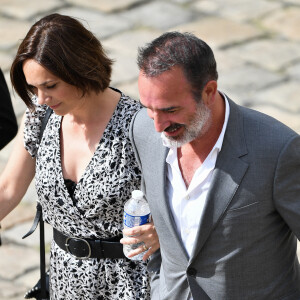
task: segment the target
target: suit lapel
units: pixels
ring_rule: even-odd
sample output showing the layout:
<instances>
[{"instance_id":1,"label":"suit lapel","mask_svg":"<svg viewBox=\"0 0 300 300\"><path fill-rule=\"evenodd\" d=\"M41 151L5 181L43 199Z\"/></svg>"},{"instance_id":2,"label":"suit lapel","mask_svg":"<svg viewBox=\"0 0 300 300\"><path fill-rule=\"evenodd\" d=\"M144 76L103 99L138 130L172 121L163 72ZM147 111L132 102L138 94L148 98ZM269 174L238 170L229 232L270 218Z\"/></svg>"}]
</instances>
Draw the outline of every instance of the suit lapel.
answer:
<instances>
[{"instance_id":1,"label":"suit lapel","mask_svg":"<svg viewBox=\"0 0 300 300\"><path fill-rule=\"evenodd\" d=\"M157 135L154 137L149 137L149 141L152 141L149 144L153 149L151 156L152 156L148 161L149 163L147 167L150 172L150 174L154 174L151 181L148 183L148 187L151 186L151 191L147 191L147 194L151 192L156 208L159 208L160 212L164 220L166 226L169 230L173 236L173 239L176 243L183 255L179 256L187 261L188 260L188 256L182 241L177 232L176 225L166 193L167 177L167 168L166 159L169 149L169 148L162 146L162 142L161 137Z\"/></svg>"},{"instance_id":2,"label":"suit lapel","mask_svg":"<svg viewBox=\"0 0 300 300\"><path fill-rule=\"evenodd\" d=\"M230 114L222 147L217 159L216 166L214 170L211 186L206 201L201 222L198 231L196 240L190 262L193 261L202 248L210 234L227 208L233 198L235 193L249 165L239 158L247 154L246 144L244 139L243 124L242 116L236 104L229 100L230 108Z\"/></svg>"}]
</instances>

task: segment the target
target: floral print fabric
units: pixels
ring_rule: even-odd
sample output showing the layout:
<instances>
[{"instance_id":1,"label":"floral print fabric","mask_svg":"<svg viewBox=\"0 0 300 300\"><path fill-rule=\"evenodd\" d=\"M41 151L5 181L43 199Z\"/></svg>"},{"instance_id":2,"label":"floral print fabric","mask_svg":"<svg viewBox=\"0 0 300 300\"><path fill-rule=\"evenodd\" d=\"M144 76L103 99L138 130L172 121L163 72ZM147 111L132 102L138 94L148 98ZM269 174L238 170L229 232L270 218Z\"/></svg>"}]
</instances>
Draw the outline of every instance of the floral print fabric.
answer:
<instances>
[{"instance_id":1,"label":"floral print fabric","mask_svg":"<svg viewBox=\"0 0 300 300\"><path fill-rule=\"evenodd\" d=\"M95 152L84 173L76 185L73 196L75 201L72 200L65 185L61 165L60 132L62 117L52 113L49 119L40 144L38 139L42 120L45 114L46 106L37 106L34 112L26 111L24 135L25 147L32 157L36 157L36 173L35 177L37 194L43 209L44 220L59 231L69 236L103 239L121 235L124 203L130 198L131 191L140 187L141 174L136 162L128 134L130 122L134 114L141 107L139 103L122 94L114 113L106 128ZM150 299L149 280L145 262L134 262L127 259L98 259L78 260L58 247L52 240L50 258L50 294L52 300L62 299L66 300L125 299Z\"/></svg>"}]
</instances>

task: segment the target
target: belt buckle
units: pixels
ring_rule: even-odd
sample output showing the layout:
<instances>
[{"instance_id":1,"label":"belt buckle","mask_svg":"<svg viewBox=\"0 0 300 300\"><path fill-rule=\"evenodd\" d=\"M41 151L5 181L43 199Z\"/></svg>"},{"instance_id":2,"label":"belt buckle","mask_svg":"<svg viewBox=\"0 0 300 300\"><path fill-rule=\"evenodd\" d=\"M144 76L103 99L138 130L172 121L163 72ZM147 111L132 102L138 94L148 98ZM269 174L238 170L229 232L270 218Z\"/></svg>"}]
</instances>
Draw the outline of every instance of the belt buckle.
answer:
<instances>
[{"instance_id":1,"label":"belt buckle","mask_svg":"<svg viewBox=\"0 0 300 300\"><path fill-rule=\"evenodd\" d=\"M91 247L87 240L83 239L84 238L71 237L67 237L66 240L65 244L66 250L66 252L70 254L72 256L78 259L86 259L90 258L91 254ZM88 248L88 252L87 256L81 257L79 257L73 254L72 253L69 248L68 240L73 240L71 239L82 241L86 244Z\"/></svg>"}]
</instances>

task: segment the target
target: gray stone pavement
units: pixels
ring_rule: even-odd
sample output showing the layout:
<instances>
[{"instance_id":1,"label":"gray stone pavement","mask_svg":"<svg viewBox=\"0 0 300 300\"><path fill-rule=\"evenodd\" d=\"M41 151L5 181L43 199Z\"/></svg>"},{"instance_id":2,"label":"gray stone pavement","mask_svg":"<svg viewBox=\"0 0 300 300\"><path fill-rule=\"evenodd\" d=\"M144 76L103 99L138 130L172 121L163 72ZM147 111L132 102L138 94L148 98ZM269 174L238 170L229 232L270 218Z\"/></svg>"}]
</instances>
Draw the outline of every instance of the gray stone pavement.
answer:
<instances>
[{"instance_id":1,"label":"gray stone pavement","mask_svg":"<svg viewBox=\"0 0 300 300\"><path fill-rule=\"evenodd\" d=\"M236 102L258 110L273 116L300 133L300 30L300 0L165 0L161 1L129 0L50 0L46 1L34 0L0 0L0 66L4 71L9 84L9 69L19 43L32 24L42 16L55 12L66 14L79 18L98 36L111 57L115 59L112 85L138 100L137 78L138 72L136 62L137 47L143 45L165 31L175 30L192 32L208 42L215 52L219 71L219 88L230 96ZM2 231L3 245L0 249L0 300L13 300L22 299L25 291L35 283L39 275L38 231L24 241L20 238L29 229L35 212L36 193L32 183L21 204L2 223ZM19 123L25 107L21 100L12 92L13 103ZM13 146L13 140L0 154L0 171L3 169ZM48 245L51 238L51 230L46 228Z\"/></svg>"}]
</instances>

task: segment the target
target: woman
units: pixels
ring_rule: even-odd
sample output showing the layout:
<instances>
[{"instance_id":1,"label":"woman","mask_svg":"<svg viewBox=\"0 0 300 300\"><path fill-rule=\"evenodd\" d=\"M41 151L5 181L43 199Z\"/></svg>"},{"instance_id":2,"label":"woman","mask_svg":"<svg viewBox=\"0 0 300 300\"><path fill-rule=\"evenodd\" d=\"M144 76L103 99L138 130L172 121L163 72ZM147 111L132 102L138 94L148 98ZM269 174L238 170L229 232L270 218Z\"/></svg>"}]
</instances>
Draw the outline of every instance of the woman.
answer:
<instances>
[{"instance_id":1,"label":"woman","mask_svg":"<svg viewBox=\"0 0 300 300\"><path fill-rule=\"evenodd\" d=\"M112 61L106 56L99 41L79 22L71 17L54 14L43 18L32 26L19 48L11 69L11 79L14 88L29 108L24 117L15 148L0 181L0 220L19 203L34 175L36 180L36 189L43 211L44 220L54 228L54 239L51 244L50 265L50 299L149 299L149 285L145 262L134 262L124 258L120 251L119 239L122 232L122 219L124 203L130 197L131 191L138 188L140 184L140 171L135 161L128 135L128 128L133 114L140 108L139 104L117 90L109 88ZM158 242L154 228L150 225L141 229L142 234L138 239L146 244L150 249L143 258L147 259L158 247ZM49 119L40 143L39 138L41 122L48 106L54 110ZM145 251L141 246L139 252ZM24 138L25 150L23 144L23 134Z\"/></svg>"}]
</instances>

